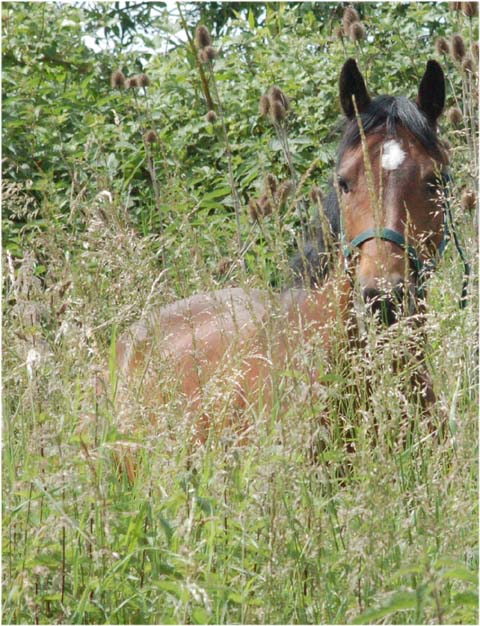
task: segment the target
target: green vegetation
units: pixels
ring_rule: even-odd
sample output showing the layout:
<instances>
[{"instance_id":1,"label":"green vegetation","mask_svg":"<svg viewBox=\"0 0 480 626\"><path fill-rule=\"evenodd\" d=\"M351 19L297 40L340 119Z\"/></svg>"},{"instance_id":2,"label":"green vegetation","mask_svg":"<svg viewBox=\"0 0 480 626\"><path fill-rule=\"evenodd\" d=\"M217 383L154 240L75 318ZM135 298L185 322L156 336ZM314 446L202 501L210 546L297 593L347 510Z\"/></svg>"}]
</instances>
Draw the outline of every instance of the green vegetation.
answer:
<instances>
[{"instance_id":1,"label":"green vegetation","mask_svg":"<svg viewBox=\"0 0 480 626\"><path fill-rule=\"evenodd\" d=\"M355 56L373 93L396 93L414 98L427 58L438 58L448 75L448 114L442 118L442 134L450 143L454 184L452 207L469 259L476 259L478 212L470 190L478 187L478 51L470 52L479 35L476 20L444 3L363 3L357 7L366 33L339 37L344 5L299 3L182 5L182 17L157 3L119 8L116 4L2 3L3 55L3 464L3 621L12 623L478 623L477 264L473 263L472 299L466 310L457 309L462 266L451 245L429 285L427 324L427 360L438 399L433 421L447 417L448 433L441 441L432 436L404 386L409 373L395 371L394 357L411 336L407 327L369 335L367 355L354 352L326 362L318 345L299 347L303 358L316 365L323 386L314 395L301 371L280 372L278 400L271 415L253 415L250 442L239 447L220 434L201 447L192 447L192 420L173 399L159 410L159 428L140 421L131 443L139 457L138 478L131 485L114 460L122 441L116 412L96 391L96 376L107 367L116 336L146 310L194 293L237 285L278 289L289 280L288 258L298 243L301 213L293 196L269 216L252 223L247 203L262 196L267 173L283 182L293 177L284 153L287 140L296 175L297 197L312 218L316 209L307 202L313 186L325 189L333 168L339 136L338 74L346 57ZM275 84L291 99L284 133L259 114L259 98ZM218 55L211 74L190 43L199 19L210 28ZM113 89L109 77L118 68L128 77L145 71L151 85L136 89ZM437 37L450 38L461 33L468 55L459 60L441 52ZM356 452L345 451L344 432L354 427ZM84 37L108 39L108 46L94 53ZM207 121L206 84L217 116ZM405 412L414 427L407 438L401 433ZM312 444L320 439L325 444L312 455ZM235 193L241 207L236 221Z\"/></svg>"}]
</instances>

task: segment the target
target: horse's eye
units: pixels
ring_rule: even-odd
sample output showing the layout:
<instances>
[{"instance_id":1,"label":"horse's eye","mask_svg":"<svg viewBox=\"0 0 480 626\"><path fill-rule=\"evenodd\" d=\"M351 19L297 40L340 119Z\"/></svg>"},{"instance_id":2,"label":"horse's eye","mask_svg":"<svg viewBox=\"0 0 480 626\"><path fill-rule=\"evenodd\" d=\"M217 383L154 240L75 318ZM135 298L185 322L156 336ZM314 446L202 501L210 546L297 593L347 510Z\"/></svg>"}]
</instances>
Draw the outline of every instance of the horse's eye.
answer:
<instances>
[{"instance_id":1,"label":"horse's eye","mask_svg":"<svg viewBox=\"0 0 480 626\"><path fill-rule=\"evenodd\" d=\"M350 189L349 185L345 178L341 177L343 176L338 176L337 178L338 186L341 192L344 193L349 193Z\"/></svg>"}]
</instances>

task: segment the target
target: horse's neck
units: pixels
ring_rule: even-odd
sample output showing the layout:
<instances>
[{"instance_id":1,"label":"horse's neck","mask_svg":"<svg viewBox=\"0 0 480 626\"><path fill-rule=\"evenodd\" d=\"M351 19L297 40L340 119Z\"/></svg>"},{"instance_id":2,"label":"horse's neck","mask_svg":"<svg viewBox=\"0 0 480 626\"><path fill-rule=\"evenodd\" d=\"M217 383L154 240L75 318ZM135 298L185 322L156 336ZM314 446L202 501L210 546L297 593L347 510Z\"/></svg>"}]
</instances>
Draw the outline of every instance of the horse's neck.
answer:
<instances>
[{"instance_id":1,"label":"horse's neck","mask_svg":"<svg viewBox=\"0 0 480 626\"><path fill-rule=\"evenodd\" d=\"M282 294L281 305L290 325L299 326L305 338L320 332L327 340L331 334L332 325L345 320L350 292L350 285L347 279L332 277L323 285L317 288L309 290L305 289L289 289Z\"/></svg>"}]
</instances>

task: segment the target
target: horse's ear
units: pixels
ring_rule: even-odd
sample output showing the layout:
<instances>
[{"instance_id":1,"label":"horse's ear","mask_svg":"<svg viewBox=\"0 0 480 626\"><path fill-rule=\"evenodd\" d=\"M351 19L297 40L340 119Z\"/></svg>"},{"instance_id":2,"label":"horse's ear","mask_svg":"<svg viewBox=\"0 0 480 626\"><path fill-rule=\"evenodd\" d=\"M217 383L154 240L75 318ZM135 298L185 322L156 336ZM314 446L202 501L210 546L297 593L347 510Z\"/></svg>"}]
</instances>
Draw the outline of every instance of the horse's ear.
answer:
<instances>
[{"instance_id":1,"label":"horse's ear","mask_svg":"<svg viewBox=\"0 0 480 626\"><path fill-rule=\"evenodd\" d=\"M433 60L428 60L425 72L420 84L417 99L417 104L427 117L432 124L435 124L437 119L443 111L445 100L445 80L443 71L439 63Z\"/></svg>"},{"instance_id":2,"label":"horse's ear","mask_svg":"<svg viewBox=\"0 0 480 626\"><path fill-rule=\"evenodd\" d=\"M341 71L339 82L340 103L346 116L350 119L355 116L355 109L353 103L353 96L354 96L358 112L360 113L367 107L371 100L368 94L364 80L355 60L350 57L345 63Z\"/></svg>"}]
</instances>

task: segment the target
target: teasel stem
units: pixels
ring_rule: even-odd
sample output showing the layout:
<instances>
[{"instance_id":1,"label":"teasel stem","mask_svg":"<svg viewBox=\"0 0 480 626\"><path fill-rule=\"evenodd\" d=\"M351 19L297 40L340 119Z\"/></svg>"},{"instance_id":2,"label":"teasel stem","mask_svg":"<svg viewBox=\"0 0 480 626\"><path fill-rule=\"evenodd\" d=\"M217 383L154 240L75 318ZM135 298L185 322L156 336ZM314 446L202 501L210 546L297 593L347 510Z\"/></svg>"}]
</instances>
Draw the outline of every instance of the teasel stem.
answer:
<instances>
[{"instance_id":1,"label":"teasel stem","mask_svg":"<svg viewBox=\"0 0 480 626\"><path fill-rule=\"evenodd\" d=\"M181 8L181 2L175 2L179 13L180 21L186 35L189 46L194 58L199 74L202 86L203 93L205 97L208 109L209 110L214 110L215 108L213 100L211 96L207 78L206 78L204 70L200 61L199 61L195 43L191 36L189 29Z\"/></svg>"},{"instance_id":2,"label":"teasel stem","mask_svg":"<svg viewBox=\"0 0 480 626\"><path fill-rule=\"evenodd\" d=\"M232 157L232 153L227 130L224 113L213 69L213 64L209 60L207 64L214 93L217 103L217 108L221 124L227 159L227 163L229 180L234 206L237 234L237 245L239 257L241 255L242 247L242 238L240 212L240 201L233 174Z\"/></svg>"},{"instance_id":3,"label":"teasel stem","mask_svg":"<svg viewBox=\"0 0 480 626\"><path fill-rule=\"evenodd\" d=\"M273 124L281 145L289 171L292 184L292 191L294 198L297 196L297 187L298 187L296 170L294 166L293 159L289 146L287 130L284 125L280 122L273 120ZM301 226L302 236L302 245L304 245L307 239L307 221L305 218L306 208L303 199L298 199L295 205L297 216Z\"/></svg>"},{"instance_id":4,"label":"teasel stem","mask_svg":"<svg viewBox=\"0 0 480 626\"><path fill-rule=\"evenodd\" d=\"M151 145L146 138L145 133L142 133L143 141L145 150L147 167L154 191L155 204L159 217L159 232L161 240L161 255L163 268L166 268L166 255L163 237L164 233L163 213L161 205L161 198L158 183L155 165L155 161L152 154Z\"/></svg>"}]
</instances>

